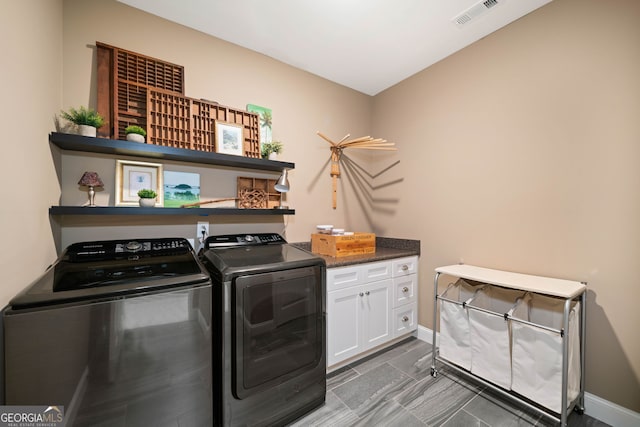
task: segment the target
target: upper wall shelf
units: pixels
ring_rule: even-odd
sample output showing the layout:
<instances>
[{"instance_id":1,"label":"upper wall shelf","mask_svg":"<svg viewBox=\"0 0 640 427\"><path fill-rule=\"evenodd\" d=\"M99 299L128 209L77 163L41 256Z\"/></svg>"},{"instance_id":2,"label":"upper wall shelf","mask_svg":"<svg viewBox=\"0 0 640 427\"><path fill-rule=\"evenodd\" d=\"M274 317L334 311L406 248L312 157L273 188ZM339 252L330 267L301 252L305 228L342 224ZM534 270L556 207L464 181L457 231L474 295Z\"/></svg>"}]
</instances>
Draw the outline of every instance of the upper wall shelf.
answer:
<instances>
[{"instance_id":1,"label":"upper wall shelf","mask_svg":"<svg viewBox=\"0 0 640 427\"><path fill-rule=\"evenodd\" d=\"M295 163L268 160L223 154L146 144L127 141L88 137L72 134L53 132L50 135L49 141L63 150L134 156L162 160L169 160L249 169L280 172L284 169L295 169Z\"/></svg>"},{"instance_id":2,"label":"upper wall shelf","mask_svg":"<svg viewBox=\"0 0 640 427\"><path fill-rule=\"evenodd\" d=\"M246 215L250 216L261 215L294 215L296 210L290 209L248 209L226 208L165 208L159 207L145 208L133 206L124 206L114 207L110 206L104 207L68 206L54 206L49 209L50 215L124 215L128 216L133 215L180 215L203 216L226 215Z\"/></svg>"}]
</instances>

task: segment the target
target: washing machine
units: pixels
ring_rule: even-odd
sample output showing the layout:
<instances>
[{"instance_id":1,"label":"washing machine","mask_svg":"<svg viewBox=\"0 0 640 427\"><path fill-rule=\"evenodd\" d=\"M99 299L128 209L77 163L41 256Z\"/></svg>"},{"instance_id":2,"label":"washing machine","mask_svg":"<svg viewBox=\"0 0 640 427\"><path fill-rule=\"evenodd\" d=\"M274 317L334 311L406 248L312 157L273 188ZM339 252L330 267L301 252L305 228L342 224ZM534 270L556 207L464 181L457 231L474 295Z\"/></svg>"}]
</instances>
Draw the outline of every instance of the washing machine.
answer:
<instances>
[{"instance_id":1,"label":"washing machine","mask_svg":"<svg viewBox=\"0 0 640 427\"><path fill-rule=\"evenodd\" d=\"M3 311L5 374L5 405L40 405L62 411L67 426L121 425L132 426L169 425L212 425L211 280L187 240L179 238L160 238L83 242L70 245L43 275L14 298Z\"/></svg>"}]
</instances>

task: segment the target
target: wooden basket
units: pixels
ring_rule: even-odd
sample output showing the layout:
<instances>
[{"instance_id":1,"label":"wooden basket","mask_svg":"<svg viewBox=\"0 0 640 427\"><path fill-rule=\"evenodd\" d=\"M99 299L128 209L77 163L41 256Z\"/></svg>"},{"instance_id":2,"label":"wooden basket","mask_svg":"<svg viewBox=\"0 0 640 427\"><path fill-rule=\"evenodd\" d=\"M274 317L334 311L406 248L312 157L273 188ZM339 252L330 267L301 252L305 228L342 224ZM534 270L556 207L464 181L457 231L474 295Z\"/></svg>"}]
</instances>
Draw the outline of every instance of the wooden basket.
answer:
<instances>
[{"instance_id":1,"label":"wooden basket","mask_svg":"<svg viewBox=\"0 0 640 427\"><path fill-rule=\"evenodd\" d=\"M237 197L241 200L247 196L247 191L253 191L258 190L264 192L265 197L263 205L257 206L251 206L247 203L243 203L241 207L245 208L249 207L258 208L271 208L278 207L280 203L281 195L274 187L277 181L272 179L268 179L248 177L237 177Z\"/></svg>"},{"instance_id":2,"label":"wooden basket","mask_svg":"<svg viewBox=\"0 0 640 427\"><path fill-rule=\"evenodd\" d=\"M375 241L375 234L371 233L355 233L352 235L341 235L311 234L311 252L336 257L371 254L375 253L376 244Z\"/></svg>"}]
</instances>

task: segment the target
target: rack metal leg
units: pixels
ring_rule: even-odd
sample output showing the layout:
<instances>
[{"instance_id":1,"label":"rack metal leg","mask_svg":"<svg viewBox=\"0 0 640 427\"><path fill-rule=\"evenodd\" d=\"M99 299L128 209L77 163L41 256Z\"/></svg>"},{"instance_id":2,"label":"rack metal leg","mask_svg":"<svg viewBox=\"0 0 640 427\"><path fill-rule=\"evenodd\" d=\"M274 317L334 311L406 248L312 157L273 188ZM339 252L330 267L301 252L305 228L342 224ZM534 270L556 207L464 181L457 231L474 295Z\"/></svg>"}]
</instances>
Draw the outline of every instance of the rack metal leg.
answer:
<instances>
[{"instance_id":1,"label":"rack metal leg","mask_svg":"<svg viewBox=\"0 0 640 427\"><path fill-rule=\"evenodd\" d=\"M437 302L438 296L438 280L441 273L437 272L434 279L434 299L433 297L434 304L433 308L432 339L432 355L431 374L432 378L437 376L436 361L437 350L436 341L437 312L438 306Z\"/></svg>"},{"instance_id":2,"label":"rack metal leg","mask_svg":"<svg viewBox=\"0 0 640 427\"><path fill-rule=\"evenodd\" d=\"M562 350L563 357L562 358L562 379L561 402L561 426L566 426L567 424L568 413L567 408L567 396L568 374L568 352L570 332L569 329L569 311L570 313L572 299L565 299L563 318Z\"/></svg>"},{"instance_id":3,"label":"rack metal leg","mask_svg":"<svg viewBox=\"0 0 640 427\"><path fill-rule=\"evenodd\" d=\"M585 385L585 371L586 337L586 307L587 303L586 299L587 295L586 289L582 294L580 299L581 307L580 335L581 369L580 386L579 397L577 407L580 414L584 413L585 407L584 403ZM587 285L586 281L581 283Z\"/></svg>"}]
</instances>

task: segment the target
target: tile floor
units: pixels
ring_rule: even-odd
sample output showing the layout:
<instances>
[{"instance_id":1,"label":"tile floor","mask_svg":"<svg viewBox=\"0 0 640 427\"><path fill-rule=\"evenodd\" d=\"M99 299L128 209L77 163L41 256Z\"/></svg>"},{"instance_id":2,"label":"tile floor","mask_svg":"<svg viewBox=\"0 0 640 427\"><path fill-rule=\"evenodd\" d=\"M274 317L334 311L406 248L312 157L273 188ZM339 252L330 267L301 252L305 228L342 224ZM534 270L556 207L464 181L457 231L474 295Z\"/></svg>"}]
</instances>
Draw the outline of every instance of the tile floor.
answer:
<instances>
[{"instance_id":1,"label":"tile floor","mask_svg":"<svg viewBox=\"0 0 640 427\"><path fill-rule=\"evenodd\" d=\"M425 426L465 427L470 426L487 427L510 426L551 426L555 423L537 413L524 410L516 405L496 397L482 386L472 383L445 367L440 367L436 379L430 375L432 345L414 338L410 338L385 350L333 372L328 375L326 401L324 405L293 423L290 427L327 426L400 426L404 427ZM588 416L572 413L569 419L569 426L580 426L599 427L608 425Z\"/></svg>"}]
</instances>

